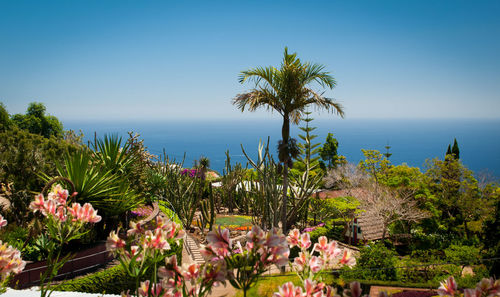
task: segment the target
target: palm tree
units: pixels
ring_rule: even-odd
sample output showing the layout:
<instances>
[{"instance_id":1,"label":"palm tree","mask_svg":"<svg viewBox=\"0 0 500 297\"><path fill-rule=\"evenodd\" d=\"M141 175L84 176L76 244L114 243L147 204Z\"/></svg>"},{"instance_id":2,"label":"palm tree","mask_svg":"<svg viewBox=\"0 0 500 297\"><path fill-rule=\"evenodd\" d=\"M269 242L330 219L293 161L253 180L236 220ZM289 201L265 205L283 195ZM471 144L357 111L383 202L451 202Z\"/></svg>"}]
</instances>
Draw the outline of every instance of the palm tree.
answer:
<instances>
[{"instance_id":1,"label":"palm tree","mask_svg":"<svg viewBox=\"0 0 500 297\"><path fill-rule=\"evenodd\" d=\"M282 134L282 139L279 146L279 159L283 164L283 207L281 217L283 232L287 231L287 203L288 181L288 168L292 165L290 154L294 150L292 146L294 142L290 140L290 122L298 124L310 105L333 112L343 117L344 113L341 105L329 98L324 97L322 93L318 93L307 86L315 82L322 87L327 87L331 89L337 84L329 72L324 71L324 66L319 64L303 63L297 57L296 53L290 54L285 46L283 61L279 69L271 66L267 67L259 67L241 72L239 78L240 83L251 81L255 82L255 87L247 93L239 94L232 101L242 112L246 109L250 111L254 111L261 107L277 112L283 117Z\"/></svg>"}]
</instances>

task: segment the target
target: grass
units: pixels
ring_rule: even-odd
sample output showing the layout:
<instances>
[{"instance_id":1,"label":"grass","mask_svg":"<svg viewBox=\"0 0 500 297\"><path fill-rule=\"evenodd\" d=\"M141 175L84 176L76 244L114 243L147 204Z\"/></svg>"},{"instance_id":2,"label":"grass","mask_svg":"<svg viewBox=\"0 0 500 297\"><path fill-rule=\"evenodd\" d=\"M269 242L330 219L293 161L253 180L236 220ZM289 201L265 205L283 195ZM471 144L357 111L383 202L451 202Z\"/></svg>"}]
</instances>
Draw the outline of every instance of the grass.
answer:
<instances>
[{"instance_id":1,"label":"grass","mask_svg":"<svg viewBox=\"0 0 500 297\"><path fill-rule=\"evenodd\" d=\"M289 273L284 275L266 275L262 276L256 284L247 293L247 297L256 297L273 296L273 292L278 292L278 288L287 282L293 282L296 286L302 284L298 276ZM323 277L323 281L328 284L333 282L333 275L324 273ZM243 291L239 290L235 296L236 297L243 297Z\"/></svg>"}]
</instances>

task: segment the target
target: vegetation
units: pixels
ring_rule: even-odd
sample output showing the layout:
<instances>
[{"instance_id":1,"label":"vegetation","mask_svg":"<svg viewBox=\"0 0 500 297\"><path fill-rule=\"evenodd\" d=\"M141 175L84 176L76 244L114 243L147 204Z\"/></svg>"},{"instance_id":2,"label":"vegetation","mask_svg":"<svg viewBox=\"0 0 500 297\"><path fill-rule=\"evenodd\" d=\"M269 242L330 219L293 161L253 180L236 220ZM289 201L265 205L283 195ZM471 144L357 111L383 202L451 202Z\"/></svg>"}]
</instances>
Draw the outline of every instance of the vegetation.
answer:
<instances>
[{"instance_id":1,"label":"vegetation","mask_svg":"<svg viewBox=\"0 0 500 297\"><path fill-rule=\"evenodd\" d=\"M329 73L324 71L324 66L318 64L302 63L295 53L290 55L286 46L282 63L279 69L271 66L263 68L259 67L241 72L239 80L241 84L247 81L254 81L256 85L251 91L237 96L232 102L243 112L245 108L252 112L261 107L278 112L283 117L282 138L278 148L279 160L283 166L282 212L281 217L282 227L285 232L288 227L287 215L288 199L288 170L292 165L293 152L296 152L295 143L290 137L290 122L297 125L303 117L307 107L314 106L335 112L343 117L344 113L341 105L308 87L312 83L316 82L323 87L333 88L337 83Z\"/></svg>"},{"instance_id":2,"label":"vegetation","mask_svg":"<svg viewBox=\"0 0 500 297\"><path fill-rule=\"evenodd\" d=\"M61 137L63 133L63 126L61 122L55 117L50 115L45 115L46 109L45 104L34 102L29 104L27 109L26 114L16 114L11 117L12 123L21 129L29 132L33 134L37 134L41 135L46 138L50 138L52 136L57 137Z\"/></svg>"}]
</instances>

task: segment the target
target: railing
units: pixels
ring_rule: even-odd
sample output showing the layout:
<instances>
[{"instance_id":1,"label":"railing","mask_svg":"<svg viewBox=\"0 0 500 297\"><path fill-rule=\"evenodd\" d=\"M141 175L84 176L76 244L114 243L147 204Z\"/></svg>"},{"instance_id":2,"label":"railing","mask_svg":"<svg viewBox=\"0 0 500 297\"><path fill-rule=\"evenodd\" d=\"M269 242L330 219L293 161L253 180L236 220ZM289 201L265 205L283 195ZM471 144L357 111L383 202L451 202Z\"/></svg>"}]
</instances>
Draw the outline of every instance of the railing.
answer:
<instances>
[{"instance_id":1,"label":"railing","mask_svg":"<svg viewBox=\"0 0 500 297\"><path fill-rule=\"evenodd\" d=\"M60 269L58 274L54 279L61 279L75 276L92 270L100 266L103 266L115 258L107 251L105 242L101 242L99 245L93 247L76 253L74 257L70 260ZM19 288L24 288L39 284L40 280L40 276L44 273L47 267L46 265L46 261L36 262L28 263L23 271L15 276L10 284Z\"/></svg>"}]
</instances>

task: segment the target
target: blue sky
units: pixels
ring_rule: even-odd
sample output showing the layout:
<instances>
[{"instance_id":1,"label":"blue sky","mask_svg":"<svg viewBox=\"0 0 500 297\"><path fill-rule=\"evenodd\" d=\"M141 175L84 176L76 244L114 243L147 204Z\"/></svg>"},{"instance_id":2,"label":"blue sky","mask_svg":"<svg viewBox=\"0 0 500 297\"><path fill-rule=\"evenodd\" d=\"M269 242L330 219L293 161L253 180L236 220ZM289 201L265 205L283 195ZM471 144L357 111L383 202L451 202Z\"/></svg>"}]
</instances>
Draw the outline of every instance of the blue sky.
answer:
<instances>
[{"instance_id":1,"label":"blue sky","mask_svg":"<svg viewBox=\"0 0 500 297\"><path fill-rule=\"evenodd\" d=\"M240 85L237 80L240 71L256 66L279 65L285 45L303 60L324 64L338 82L338 86L325 94L336 99L345 106L346 118L500 118L500 1L206 1L46 1L0 0L0 99L11 113L23 113L30 101L44 102L49 112L64 120L104 120L127 119L141 120L211 118L224 119L243 118L278 118L264 111L252 114L239 112L230 102L235 95L249 89L251 85ZM332 117L321 112L316 118Z\"/></svg>"}]
</instances>

